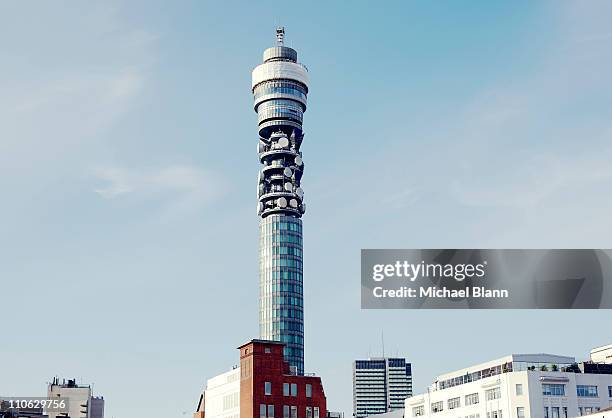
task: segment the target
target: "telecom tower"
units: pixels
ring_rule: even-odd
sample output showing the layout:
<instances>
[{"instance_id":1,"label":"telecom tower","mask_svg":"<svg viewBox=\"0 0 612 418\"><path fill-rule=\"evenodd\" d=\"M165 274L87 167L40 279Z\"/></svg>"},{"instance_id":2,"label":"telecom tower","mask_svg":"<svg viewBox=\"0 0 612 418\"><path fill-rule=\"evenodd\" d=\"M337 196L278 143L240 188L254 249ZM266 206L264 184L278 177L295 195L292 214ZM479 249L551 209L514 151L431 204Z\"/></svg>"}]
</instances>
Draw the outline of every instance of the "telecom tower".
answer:
<instances>
[{"instance_id":1,"label":"telecom tower","mask_svg":"<svg viewBox=\"0 0 612 418\"><path fill-rule=\"evenodd\" d=\"M304 165L300 149L303 139L302 123L305 110L308 90L308 72L305 66L297 62L297 51L284 45L284 28L279 26L276 30L276 46L266 49L263 55L263 62L252 71L252 91L254 95L254 108L257 113L259 137L257 149L262 167L259 172L257 190L258 201L257 212L260 219L260 294L259 301L260 335L262 339L286 343L284 354L292 369L301 376L304 371L303 251L301 216L305 213L304 194L300 184L304 169Z\"/></svg>"}]
</instances>

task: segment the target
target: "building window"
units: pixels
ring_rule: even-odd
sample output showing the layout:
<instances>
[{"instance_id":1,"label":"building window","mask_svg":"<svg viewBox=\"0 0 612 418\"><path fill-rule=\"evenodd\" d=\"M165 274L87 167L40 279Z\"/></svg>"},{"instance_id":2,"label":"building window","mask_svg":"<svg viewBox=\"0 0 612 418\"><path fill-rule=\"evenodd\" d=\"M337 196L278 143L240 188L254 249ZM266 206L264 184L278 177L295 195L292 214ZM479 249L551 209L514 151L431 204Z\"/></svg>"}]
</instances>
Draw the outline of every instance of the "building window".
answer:
<instances>
[{"instance_id":1,"label":"building window","mask_svg":"<svg viewBox=\"0 0 612 418\"><path fill-rule=\"evenodd\" d=\"M609 397L612 398L612 386L608 386L608 389Z\"/></svg>"},{"instance_id":2,"label":"building window","mask_svg":"<svg viewBox=\"0 0 612 418\"><path fill-rule=\"evenodd\" d=\"M265 347L265 348L264 350L266 354L272 353L271 352L271 351L270 347Z\"/></svg>"},{"instance_id":3,"label":"building window","mask_svg":"<svg viewBox=\"0 0 612 418\"><path fill-rule=\"evenodd\" d=\"M314 407L314 418L319 418L319 407Z\"/></svg>"},{"instance_id":4,"label":"building window","mask_svg":"<svg viewBox=\"0 0 612 418\"><path fill-rule=\"evenodd\" d=\"M561 384L542 384L542 394L548 396L565 396L565 385Z\"/></svg>"},{"instance_id":5,"label":"building window","mask_svg":"<svg viewBox=\"0 0 612 418\"><path fill-rule=\"evenodd\" d=\"M290 418L290 407L288 405L284 405L283 408L283 418Z\"/></svg>"},{"instance_id":6,"label":"building window","mask_svg":"<svg viewBox=\"0 0 612 418\"><path fill-rule=\"evenodd\" d=\"M502 410L497 410L495 411L487 412L487 418L502 418Z\"/></svg>"},{"instance_id":7,"label":"building window","mask_svg":"<svg viewBox=\"0 0 612 418\"><path fill-rule=\"evenodd\" d=\"M310 384L306 384L306 397L312 397L312 385Z\"/></svg>"},{"instance_id":8,"label":"building window","mask_svg":"<svg viewBox=\"0 0 612 418\"><path fill-rule=\"evenodd\" d=\"M260 404L260 418L274 418L274 405L270 405ZM267 415L266 417L266 413L267 411Z\"/></svg>"},{"instance_id":9,"label":"building window","mask_svg":"<svg viewBox=\"0 0 612 418\"><path fill-rule=\"evenodd\" d=\"M291 396L297 397L297 384L295 383L291 383Z\"/></svg>"},{"instance_id":10,"label":"building window","mask_svg":"<svg viewBox=\"0 0 612 418\"><path fill-rule=\"evenodd\" d=\"M289 418L297 418L297 406L291 406L291 417Z\"/></svg>"},{"instance_id":11,"label":"building window","mask_svg":"<svg viewBox=\"0 0 612 418\"><path fill-rule=\"evenodd\" d=\"M465 396L465 405L468 406L472 405L480 403L479 402L479 395L478 393L474 393Z\"/></svg>"},{"instance_id":12,"label":"building window","mask_svg":"<svg viewBox=\"0 0 612 418\"><path fill-rule=\"evenodd\" d=\"M412 408L413 416L414 417L423 416L424 414L424 405L420 405Z\"/></svg>"},{"instance_id":13,"label":"building window","mask_svg":"<svg viewBox=\"0 0 612 418\"><path fill-rule=\"evenodd\" d=\"M223 398L223 411L234 408L239 407L240 403L240 397L238 392L232 394L226 395Z\"/></svg>"},{"instance_id":14,"label":"building window","mask_svg":"<svg viewBox=\"0 0 612 418\"><path fill-rule=\"evenodd\" d=\"M568 408L564 406L563 409L563 418L568 418Z\"/></svg>"},{"instance_id":15,"label":"building window","mask_svg":"<svg viewBox=\"0 0 612 418\"><path fill-rule=\"evenodd\" d=\"M560 418L560 408L558 407L551 407L552 414L552 418Z\"/></svg>"},{"instance_id":16,"label":"building window","mask_svg":"<svg viewBox=\"0 0 612 418\"><path fill-rule=\"evenodd\" d=\"M458 397L454 398L452 398L448 400L448 409L455 409L460 407L460 398Z\"/></svg>"},{"instance_id":17,"label":"building window","mask_svg":"<svg viewBox=\"0 0 612 418\"><path fill-rule=\"evenodd\" d=\"M501 391L499 387L495 387L497 388L490 389L485 392L487 402L488 401L499 399L501 398Z\"/></svg>"},{"instance_id":18,"label":"building window","mask_svg":"<svg viewBox=\"0 0 612 418\"><path fill-rule=\"evenodd\" d=\"M516 395L519 396L523 395L523 385L521 384L516 384Z\"/></svg>"},{"instance_id":19,"label":"building window","mask_svg":"<svg viewBox=\"0 0 612 418\"><path fill-rule=\"evenodd\" d=\"M579 416L582 416L583 414L583 408L581 407L577 408L579 409Z\"/></svg>"},{"instance_id":20,"label":"building window","mask_svg":"<svg viewBox=\"0 0 612 418\"><path fill-rule=\"evenodd\" d=\"M289 396L290 394L290 387L289 383L283 383L283 395L285 396Z\"/></svg>"},{"instance_id":21,"label":"building window","mask_svg":"<svg viewBox=\"0 0 612 418\"><path fill-rule=\"evenodd\" d=\"M272 393L272 387L271 382L265 382L264 386L265 391L265 395L271 395Z\"/></svg>"},{"instance_id":22,"label":"building window","mask_svg":"<svg viewBox=\"0 0 612 418\"><path fill-rule=\"evenodd\" d=\"M580 397L598 397L598 387L594 385L577 385L577 396Z\"/></svg>"},{"instance_id":23,"label":"building window","mask_svg":"<svg viewBox=\"0 0 612 418\"><path fill-rule=\"evenodd\" d=\"M525 416L525 408L523 407L517 407L517 418L524 418Z\"/></svg>"},{"instance_id":24,"label":"building window","mask_svg":"<svg viewBox=\"0 0 612 418\"><path fill-rule=\"evenodd\" d=\"M442 412L443 410L443 401L438 401L440 402L435 402L431 404L431 409L432 413Z\"/></svg>"},{"instance_id":25,"label":"building window","mask_svg":"<svg viewBox=\"0 0 612 418\"><path fill-rule=\"evenodd\" d=\"M550 418L549 413L549 409L548 407L544 407L544 418Z\"/></svg>"},{"instance_id":26,"label":"building window","mask_svg":"<svg viewBox=\"0 0 612 418\"><path fill-rule=\"evenodd\" d=\"M306 418L312 418L312 407L306 407Z\"/></svg>"}]
</instances>

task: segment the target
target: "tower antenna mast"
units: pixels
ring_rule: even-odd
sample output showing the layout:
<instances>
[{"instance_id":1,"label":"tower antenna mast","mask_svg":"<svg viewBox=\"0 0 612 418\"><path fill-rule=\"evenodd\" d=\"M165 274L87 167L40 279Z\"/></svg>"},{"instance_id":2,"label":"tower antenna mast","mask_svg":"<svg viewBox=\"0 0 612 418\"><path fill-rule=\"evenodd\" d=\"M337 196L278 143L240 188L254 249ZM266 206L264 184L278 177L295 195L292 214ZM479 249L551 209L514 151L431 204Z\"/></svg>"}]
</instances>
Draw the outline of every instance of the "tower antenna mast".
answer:
<instances>
[{"instance_id":1,"label":"tower antenna mast","mask_svg":"<svg viewBox=\"0 0 612 418\"><path fill-rule=\"evenodd\" d=\"M279 46L283 46L284 44L285 28L282 26L278 26L276 30L277 45Z\"/></svg>"}]
</instances>

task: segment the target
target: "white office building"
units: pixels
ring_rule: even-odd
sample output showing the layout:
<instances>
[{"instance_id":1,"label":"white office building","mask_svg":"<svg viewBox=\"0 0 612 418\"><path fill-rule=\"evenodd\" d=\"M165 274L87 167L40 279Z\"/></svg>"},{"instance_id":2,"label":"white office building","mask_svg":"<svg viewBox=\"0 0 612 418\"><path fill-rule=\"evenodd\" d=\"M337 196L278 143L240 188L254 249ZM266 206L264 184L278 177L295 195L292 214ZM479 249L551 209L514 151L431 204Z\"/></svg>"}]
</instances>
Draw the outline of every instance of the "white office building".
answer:
<instances>
[{"instance_id":1,"label":"white office building","mask_svg":"<svg viewBox=\"0 0 612 418\"><path fill-rule=\"evenodd\" d=\"M446 374L437 377L426 393L405 399L404 418L445 418L570 418L587 415L606 409L612 405L612 364L589 361L577 363L573 357L545 354L515 354Z\"/></svg>"},{"instance_id":2,"label":"white office building","mask_svg":"<svg viewBox=\"0 0 612 418\"><path fill-rule=\"evenodd\" d=\"M591 350L590 355L590 359L592 362L599 363L612 364L612 344L604 346L595 348Z\"/></svg>"},{"instance_id":3,"label":"white office building","mask_svg":"<svg viewBox=\"0 0 612 418\"><path fill-rule=\"evenodd\" d=\"M355 360L353 367L353 410L355 418L362 418L370 415L387 413L396 410L401 410L404 406L404 399L412 395L412 373L411 364L403 358L375 358L366 360Z\"/></svg>"},{"instance_id":4,"label":"white office building","mask_svg":"<svg viewBox=\"0 0 612 418\"><path fill-rule=\"evenodd\" d=\"M212 378L207 381L206 387L200 399L200 403L198 406L198 412L204 412L203 416L207 418L240 418L240 368L236 367L230 371L223 373Z\"/></svg>"}]
</instances>

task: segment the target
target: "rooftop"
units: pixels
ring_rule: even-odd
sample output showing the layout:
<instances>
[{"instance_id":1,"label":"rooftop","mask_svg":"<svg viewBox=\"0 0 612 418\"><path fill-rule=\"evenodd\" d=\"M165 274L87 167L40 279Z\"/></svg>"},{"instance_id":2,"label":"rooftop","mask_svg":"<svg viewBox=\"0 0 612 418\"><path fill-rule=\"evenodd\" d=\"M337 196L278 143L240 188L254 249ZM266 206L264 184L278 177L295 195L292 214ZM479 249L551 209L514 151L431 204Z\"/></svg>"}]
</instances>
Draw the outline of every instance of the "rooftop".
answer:
<instances>
[{"instance_id":1,"label":"rooftop","mask_svg":"<svg viewBox=\"0 0 612 418\"><path fill-rule=\"evenodd\" d=\"M58 377L54 377L51 386L58 386L62 388L77 388L88 389L91 387L90 385L78 384L76 378L72 379L62 379L61 384Z\"/></svg>"},{"instance_id":2,"label":"rooftop","mask_svg":"<svg viewBox=\"0 0 612 418\"><path fill-rule=\"evenodd\" d=\"M494 368L509 363L523 363L535 366L548 365L550 366L555 365L559 366L564 365L570 365L576 362L574 357L540 353L536 354L513 354L458 370L438 376L436 380L445 380L454 377L461 376L486 369ZM516 370L514 366L512 370Z\"/></svg>"},{"instance_id":3,"label":"rooftop","mask_svg":"<svg viewBox=\"0 0 612 418\"><path fill-rule=\"evenodd\" d=\"M591 353L596 352L603 351L607 350L612 349L612 344L608 344L608 345L601 346L593 348L591 351Z\"/></svg>"},{"instance_id":4,"label":"rooftop","mask_svg":"<svg viewBox=\"0 0 612 418\"><path fill-rule=\"evenodd\" d=\"M253 339L237 347L237 349L240 349L248 345L253 344L268 344L281 345L285 345L285 343L277 341L266 340L260 339Z\"/></svg>"}]
</instances>

